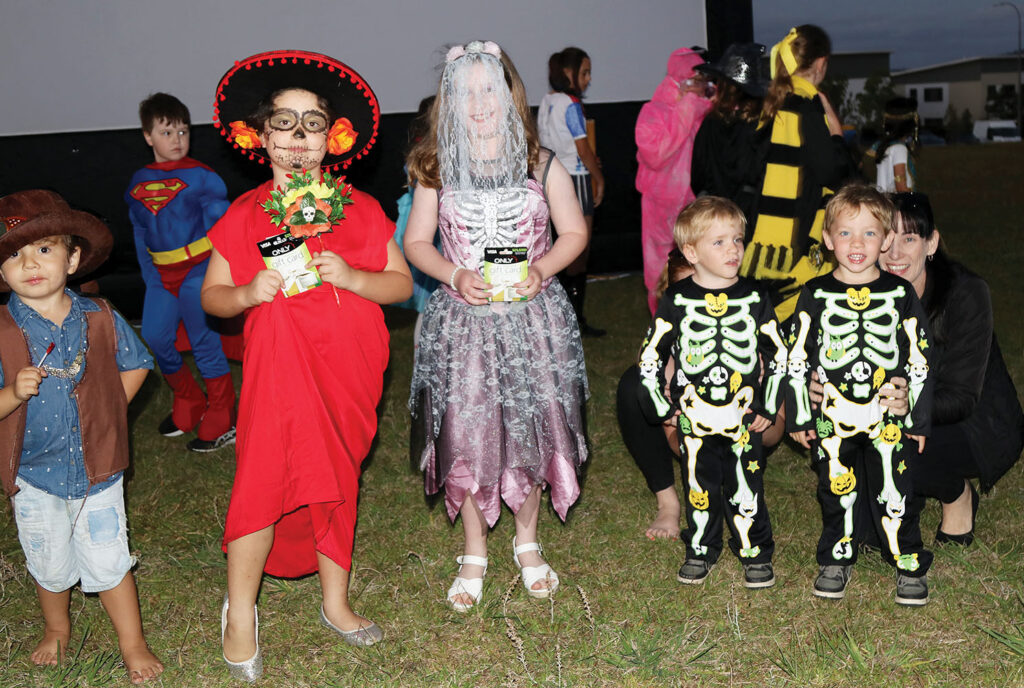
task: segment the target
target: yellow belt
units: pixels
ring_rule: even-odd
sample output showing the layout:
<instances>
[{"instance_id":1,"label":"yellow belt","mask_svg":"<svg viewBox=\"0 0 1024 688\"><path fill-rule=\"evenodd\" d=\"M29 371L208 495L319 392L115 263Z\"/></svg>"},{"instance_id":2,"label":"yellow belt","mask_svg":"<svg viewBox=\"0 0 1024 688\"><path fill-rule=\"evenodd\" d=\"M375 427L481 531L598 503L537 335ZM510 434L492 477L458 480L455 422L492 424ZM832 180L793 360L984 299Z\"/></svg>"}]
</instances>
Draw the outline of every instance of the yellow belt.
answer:
<instances>
[{"instance_id":1,"label":"yellow belt","mask_svg":"<svg viewBox=\"0 0 1024 688\"><path fill-rule=\"evenodd\" d=\"M211 250L213 245L205 235L183 247L166 251L154 252L147 250L151 257L154 265L169 265L179 263Z\"/></svg>"}]
</instances>

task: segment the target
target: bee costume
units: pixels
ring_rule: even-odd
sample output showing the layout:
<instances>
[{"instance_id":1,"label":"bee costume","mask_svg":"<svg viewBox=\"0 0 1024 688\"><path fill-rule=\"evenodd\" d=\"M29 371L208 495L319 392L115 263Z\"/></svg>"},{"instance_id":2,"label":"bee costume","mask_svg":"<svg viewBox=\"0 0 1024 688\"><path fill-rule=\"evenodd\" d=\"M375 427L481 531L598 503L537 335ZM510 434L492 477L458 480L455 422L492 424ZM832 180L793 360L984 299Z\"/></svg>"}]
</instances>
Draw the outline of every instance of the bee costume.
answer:
<instances>
[{"instance_id":1,"label":"bee costume","mask_svg":"<svg viewBox=\"0 0 1024 688\"><path fill-rule=\"evenodd\" d=\"M810 280L802 289L790 326L786 403L787 431L816 430L818 440L812 443L812 455L819 473L818 496L822 511L822 531L817 550L817 564L845 566L856 562L858 536L866 528L875 527L883 550L883 558L905 575L924 576L933 556L923 548L919 525L919 506L914 508L910 464L917 459L917 442L906 435L928 436L930 427L932 381L928 374L929 335L927 318L911 284L884 271L876 280L864 285L847 285L830 274ZM894 377L907 378L910 414L898 417L880 404L881 388ZM808 386L809 371L816 371L824 390L820 409L811 410ZM872 524L860 523L858 501L866 500Z\"/></svg>"},{"instance_id":2,"label":"bee costume","mask_svg":"<svg viewBox=\"0 0 1024 688\"><path fill-rule=\"evenodd\" d=\"M731 532L730 547L745 565L771 562L774 544L763 488L764 461L760 434L748 430L756 414L773 420L783 397L786 351L769 297L751 281L742 278L725 290L707 290L688 278L670 287L662 298L640 353L641 385L637 388L642 409L649 422L663 422L679 411L679 435L687 473L686 526L682 534L688 557L713 564L721 553L723 516ZM665 397L665 370L670 361L675 368L669 384L670 400Z\"/></svg>"}]
</instances>

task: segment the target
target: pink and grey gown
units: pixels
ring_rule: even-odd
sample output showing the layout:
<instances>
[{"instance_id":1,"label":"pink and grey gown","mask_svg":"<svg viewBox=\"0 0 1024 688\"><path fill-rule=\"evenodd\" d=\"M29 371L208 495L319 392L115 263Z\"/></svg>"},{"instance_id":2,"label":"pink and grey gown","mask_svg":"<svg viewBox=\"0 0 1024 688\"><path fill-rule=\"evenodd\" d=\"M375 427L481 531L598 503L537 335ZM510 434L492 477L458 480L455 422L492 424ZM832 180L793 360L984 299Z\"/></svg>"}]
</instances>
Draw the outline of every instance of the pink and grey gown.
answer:
<instances>
[{"instance_id":1,"label":"pink and grey gown","mask_svg":"<svg viewBox=\"0 0 1024 688\"><path fill-rule=\"evenodd\" d=\"M562 520L579 495L578 470L588 455L584 432L584 404L589 392L582 346L575 315L558 280L546 279L539 294L529 301L470 306L446 284L434 292L424 312L420 344L416 354L409 405L414 420L413 447L418 452L428 495L444 488L448 515L454 522L467 493L472 494L490 526L499 518L502 499L516 513L535 485L550 486L552 504ZM551 249L548 206L541 185L530 177L525 187L487 191L440 191L438 215L443 254L456 265L480 271L484 247L526 246L531 264Z\"/></svg>"}]
</instances>

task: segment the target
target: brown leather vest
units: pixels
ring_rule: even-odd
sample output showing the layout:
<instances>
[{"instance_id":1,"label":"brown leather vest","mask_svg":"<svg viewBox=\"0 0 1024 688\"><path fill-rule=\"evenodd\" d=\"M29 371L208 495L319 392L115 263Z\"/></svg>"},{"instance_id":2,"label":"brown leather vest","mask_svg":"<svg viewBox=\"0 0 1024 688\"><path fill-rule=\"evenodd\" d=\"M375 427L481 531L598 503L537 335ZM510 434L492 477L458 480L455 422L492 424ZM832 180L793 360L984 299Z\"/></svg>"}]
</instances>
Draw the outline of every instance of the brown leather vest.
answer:
<instances>
[{"instance_id":1,"label":"brown leather vest","mask_svg":"<svg viewBox=\"0 0 1024 688\"><path fill-rule=\"evenodd\" d=\"M116 361L117 343L113 314L108 303L101 299L90 299L100 307L100 311L86 313L88 346L85 359L85 373L71 394L77 401L82 438L85 469L90 485L94 485L129 466L129 447L127 421L127 402ZM0 481L8 496L14 495L18 489L15 484L22 452L28 401L0 421ZM6 307L0 308L0 360L6 385L12 384L19 370L31 365L28 343Z\"/></svg>"}]
</instances>

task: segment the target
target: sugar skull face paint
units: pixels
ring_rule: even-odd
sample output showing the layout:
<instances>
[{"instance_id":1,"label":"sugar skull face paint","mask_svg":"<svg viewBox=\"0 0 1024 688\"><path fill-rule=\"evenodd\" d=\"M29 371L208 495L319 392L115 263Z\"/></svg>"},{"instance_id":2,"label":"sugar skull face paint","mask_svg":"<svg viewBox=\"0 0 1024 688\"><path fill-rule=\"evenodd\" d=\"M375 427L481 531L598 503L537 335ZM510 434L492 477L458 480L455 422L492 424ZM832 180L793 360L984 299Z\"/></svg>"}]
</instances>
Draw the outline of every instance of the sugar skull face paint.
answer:
<instances>
[{"instance_id":1,"label":"sugar skull face paint","mask_svg":"<svg viewBox=\"0 0 1024 688\"><path fill-rule=\"evenodd\" d=\"M298 89L283 91L274 100L274 110L265 125L261 140L274 167L287 172L318 169L327 153L328 116L320 109L317 96L309 91Z\"/></svg>"}]
</instances>

